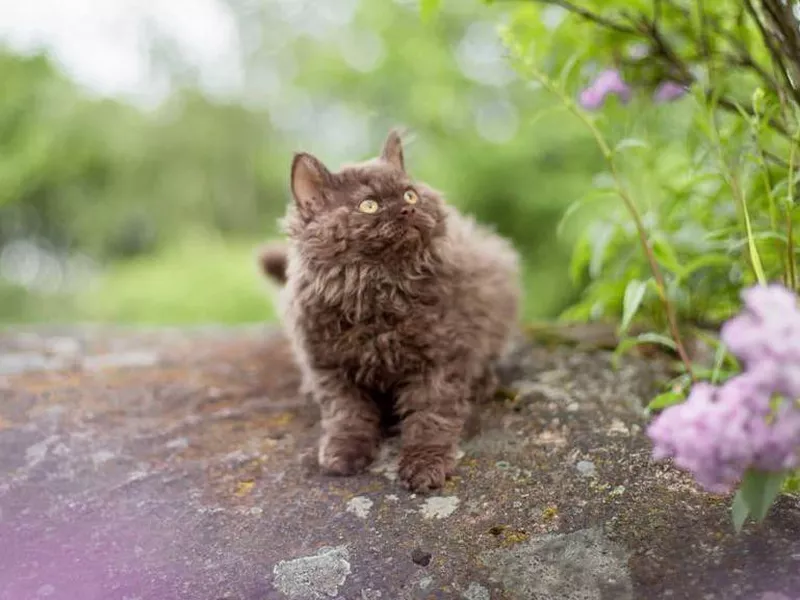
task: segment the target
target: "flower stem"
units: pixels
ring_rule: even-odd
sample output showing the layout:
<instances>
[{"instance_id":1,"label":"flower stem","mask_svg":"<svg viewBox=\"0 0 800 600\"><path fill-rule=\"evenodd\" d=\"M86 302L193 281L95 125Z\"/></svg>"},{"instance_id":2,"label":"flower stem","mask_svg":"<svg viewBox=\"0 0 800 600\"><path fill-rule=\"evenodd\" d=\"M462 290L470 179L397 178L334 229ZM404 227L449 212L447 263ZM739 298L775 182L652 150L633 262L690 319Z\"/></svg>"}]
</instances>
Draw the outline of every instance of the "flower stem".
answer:
<instances>
[{"instance_id":1,"label":"flower stem","mask_svg":"<svg viewBox=\"0 0 800 600\"><path fill-rule=\"evenodd\" d=\"M787 229L787 259L789 271L789 276L788 287L793 290L797 291L797 271L796 258L794 252L793 227L793 221L792 217L794 200L794 177L796 149L800 132L792 138L791 142L789 158L789 167L787 187L786 223Z\"/></svg>"},{"instance_id":2,"label":"flower stem","mask_svg":"<svg viewBox=\"0 0 800 600\"><path fill-rule=\"evenodd\" d=\"M659 296L664 308L672 337L675 343L677 352L691 379L695 380L691 363L681 337L674 308L667 294L663 276L648 239L647 232L636 205L624 186L615 158L615 154L595 124L577 105L574 101L531 63L527 62L527 66L532 74L545 88L558 97L569 111L579 118L592 134L610 168L618 194L634 222L640 243L654 278Z\"/></svg>"},{"instance_id":3,"label":"flower stem","mask_svg":"<svg viewBox=\"0 0 800 600\"><path fill-rule=\"evenodd\" d=\"M721 172L732 193L741 211L747 240L748 254L750 265L759 284L766 285L766 278L758 249L753 236L752 225L744 191L742 189L738 176L728 164L724 152L724 147L719 132L716 117L712 109L708 121L712 139L711 140L716 152Z\"/></svg>"}]
</instances>

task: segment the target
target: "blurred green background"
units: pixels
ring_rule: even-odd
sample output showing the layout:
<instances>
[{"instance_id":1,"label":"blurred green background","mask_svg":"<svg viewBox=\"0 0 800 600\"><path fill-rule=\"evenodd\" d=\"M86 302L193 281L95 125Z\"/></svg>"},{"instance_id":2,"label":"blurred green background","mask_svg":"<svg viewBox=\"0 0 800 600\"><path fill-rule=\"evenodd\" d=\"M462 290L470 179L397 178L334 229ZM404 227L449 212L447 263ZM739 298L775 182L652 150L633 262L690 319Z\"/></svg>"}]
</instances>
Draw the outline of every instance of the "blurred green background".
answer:
<instances>
[{"instance_id":1,"label":"blurred green background","mask_svg":"<svg viewBox=\"0 0 800 600\"><path fill-rule=\"evenodd\" d=\"M97 321L152 324L262 321L273 318L273 288L259 277L253 257L258 244L276 235L276 222L288 200L288 172L293 150L313 151L331 167L376 154L389 126L402 125L414 132L405 154L412 174L445 192L449 200L513 238L525 259L528 319L555 316L578 297L568 277L570 250L581 220L558 237L555 230L566 206L588 189L603 160L579 124L563 117L534 118L554 100L513 73L495 29L507 18L502 5L489 7L474 0L444 2L435 19L421 19L418 1L195 0L192 10L154 1L137 3L108 0L102 9L90 1L31 0L21 7L0 10L0 323Z\"/></svg>"}]
</instances>

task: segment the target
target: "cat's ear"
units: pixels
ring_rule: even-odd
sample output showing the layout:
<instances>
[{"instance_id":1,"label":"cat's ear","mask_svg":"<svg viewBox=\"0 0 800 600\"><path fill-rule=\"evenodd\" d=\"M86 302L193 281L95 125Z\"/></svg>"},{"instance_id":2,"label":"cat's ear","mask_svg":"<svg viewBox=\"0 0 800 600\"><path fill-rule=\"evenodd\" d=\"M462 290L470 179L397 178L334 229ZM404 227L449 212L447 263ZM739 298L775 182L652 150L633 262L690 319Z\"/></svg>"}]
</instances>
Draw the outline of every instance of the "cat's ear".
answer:
<instances>
[{"instance_id":1,"label":"cat's ear","mask_svg":"<svg viewBox=\"0 0 800 600\"><path fill-rule=\"evenodd\" d=\"M315 157L307 153L297 153L294 157L291 170L291 187L292 193L299 210L304 216L309 217L318 212L323 208L326 201L325 191L333 177L324 164Z\"/></svg>"},{"instance_id":2,"label":"cat's ear","mask_svg":"<svg viewBox=\"0 0 800 600\"><path fill-rule=\"evenodd\" d=\"M405 171L403 148L400 133L397 129L392 129L389 133L385 141L381 154L381 158L395 167L401 170Z\"/></svg>"}]
</instances>

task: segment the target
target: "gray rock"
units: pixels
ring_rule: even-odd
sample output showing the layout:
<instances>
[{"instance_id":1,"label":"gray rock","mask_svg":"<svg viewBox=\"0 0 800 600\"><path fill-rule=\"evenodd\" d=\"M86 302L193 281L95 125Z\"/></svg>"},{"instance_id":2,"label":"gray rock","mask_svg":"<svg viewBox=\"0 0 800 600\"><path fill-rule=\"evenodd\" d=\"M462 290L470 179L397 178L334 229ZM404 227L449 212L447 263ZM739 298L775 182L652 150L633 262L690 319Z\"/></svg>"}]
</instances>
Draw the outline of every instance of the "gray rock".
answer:
<instances>
[{"instance_id":1,"label":"gray rock","mask_svg":"<svg viewBox=\"0 0 800 600\"><path fill-rule=\"evenodd\" d=\"M633 598L631 577L627 565L628 554L622 547L609 541L598 528L593 528L566 534L547 534L533 538L513 548L489 551L482 555L482 561L489 567L491 578L502 585L511 598L522 600L601 600L605 599L628 600Z\"/></svg>"},{"instance_id":2,"label":"gray rock","mask_svg":"<svg viewBox=\"0 0 800 600\"><path fill-rule=\"evenodd\" d=\"M339 589L344 583L351 571L351 566L349 560L349 553L345 545L334 548L321 550L315 555L279 562L273 569L275 586L290 599L305 600L322 600L336 597Z\"/></svg>"},{"instance_id":3,"label":"gray rock","mask_svg":"<svg viewBox=\"0 0 800 600\"><path fill-rule=\"evenodd\" d=\"M319 412L300 391L300 380L284 337L264 328L126 329L87 328L78 330L2 332L0 340L0 600L43 597L100 600L111 598L286 600L395 600L525 598L679 599L796 597L800 586L800 507L796 498L782 497L762 526L748 525L739 537L730 524L729 499L703 493L687 475L665 464L653 464L641 407L666 373L659 364L628 357L616 371L608 353L518 346L503 361L504 384L529 382L524 411L499 401L476 405L475 428L465 435L455 476L444 489L426 496L407 493L397 480L397 440L387 443L375 465L363 475L346 478L325 477L315 464ZM411 560L415 548L432 556L426 567Z\"/></svg>"},{"instance_id":4,"label":"gray rock","mask_svg":"<svg viewBox=\"0 0 800 600\"><path fill-rule=\"evenodd\" d=\"M491 600L491 596L489 590L483 586L472 581L463 596L464 600Z\"/></svg>"},{"instance_id":5,"label":"gray rock","mask_svg":"<svg viewBox=\"0 0 800 600\"><path fill-rule=\"evenodd\" d=\"M587 477L594 477L596 474L596 468L593 462L585 460L581 460L576 464L576 468L581 475Z\"/></svg>"}]
</instances>

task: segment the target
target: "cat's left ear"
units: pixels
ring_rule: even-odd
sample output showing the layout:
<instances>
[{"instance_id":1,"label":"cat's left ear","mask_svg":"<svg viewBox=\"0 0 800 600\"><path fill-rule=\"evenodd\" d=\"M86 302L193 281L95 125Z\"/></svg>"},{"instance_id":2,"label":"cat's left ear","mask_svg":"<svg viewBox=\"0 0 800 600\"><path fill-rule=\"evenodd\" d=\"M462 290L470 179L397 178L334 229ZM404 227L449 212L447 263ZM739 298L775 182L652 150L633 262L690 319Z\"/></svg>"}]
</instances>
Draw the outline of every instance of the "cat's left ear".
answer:
<instances>
[{"instance_id":1,"label":"cat's left ear","mask_svg":"<svg viewBox=\"0 0 800 600\"><path fill-rule=\"evenodd\" d=\"M389 133L383 147L381 154L381 158L395 167L401 170L405 171L402 141L400 133L397 129L393 129Z\"/></svg>"},{"instance_id":2,"label":"cat's left ear","mask_svg":"<svg viewBox=\"0 0 800 600\"><path fill-rule=\"evenodd\" d=\"M305 153L297 153L294 157L291 169L291 190L299 210L304 217L309 218L323 209L326 204L326 190L329 186L332 176L324 164L311 154Z\"/></svg>"}]
</instances>

